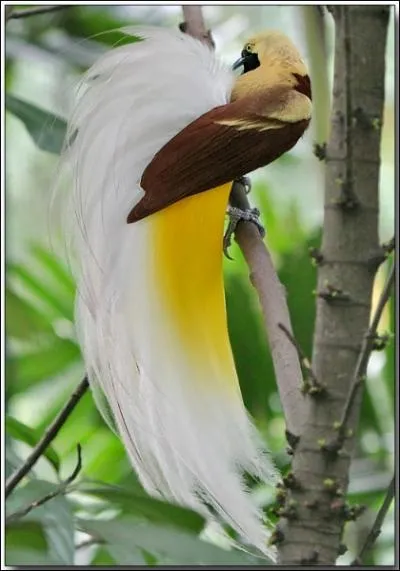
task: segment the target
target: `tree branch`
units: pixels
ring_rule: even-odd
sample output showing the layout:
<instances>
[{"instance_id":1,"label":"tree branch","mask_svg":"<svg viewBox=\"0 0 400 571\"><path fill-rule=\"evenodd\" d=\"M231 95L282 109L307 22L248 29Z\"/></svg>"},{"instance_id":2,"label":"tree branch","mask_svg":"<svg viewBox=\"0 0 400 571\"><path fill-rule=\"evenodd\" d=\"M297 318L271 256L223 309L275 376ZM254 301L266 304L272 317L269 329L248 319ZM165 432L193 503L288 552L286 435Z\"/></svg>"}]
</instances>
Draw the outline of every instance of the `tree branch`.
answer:
<instances>
[{"instance_id":1,"label":"tree branch","mask_svg":"<svg viewBox=\"0 0 400 571\"><path fill-rule=\"evenodd\" d=\"M69 484L73 482L78 475L82 467L81 447L78 443L77 448L78 457L77 464L72 473L69 477L58 486L56 490L33 502L27 506L9 515L6 519L6 524L10 524L10 523L19 519L23 517L29 513L34 509L41 506L52 499L64 493Z\"/></svg>"},{"instance_id":2,"label":"tree branch","mask_svg":"<svg viewBox=\"0 0 400 571\"><path fill-rule=\"evenodd\" d=\"M180 26L180 30L202 41L210 46L210 48L214 48L215 45L210 31L206 29L201 6L186 5L182 6L184 21Z\"/></svg>"},{"instance_id":3,"label":"tree branch","mask_svg":"<svg viewBox=\"0 0 400 571\"><path fill-rule=\"evenodd\" d=\"M395 491L395 477L394 475L388 487L385 498L378 512L374 522L356 559L352 563L352 565L362 565L362 561L366 553L371 550L380 534L382 525L394 497Z\"/></svg>"},{"instance_id":4,"label":"tree branch","mask_svg":"<svg viewBox=\"0 0 400 571\"><path fill-rule=\"evenodd\" d=\"M324 390L321 384L318 380L312 368L309 360L302 349L300 345L295 338L282 323L278 323L278 326L284 333L296 350L302 367L307 374L307 378L303 382L302 392L314 394L322 392Z\"/></svg>"},{"instance_id":5,"label":"tree branch","mask_svg":"<svg viewBox=\"0 0 400 571\"><path fill-rule=\"evenodd\" d=\"M302 377L301 370L296 350L278 326L280 322L291 332L291 325L289 312L284 291L278 277L268 250L257 229L254 224L250 222L240 221L235 232L235 237L242 251L250 270L250 279L257 292L263 314L265 328L271 351L278 388L286 422L288 432L293 435L299 435L303 416L303 396L300 391ZM180 27L185 32L213 46L211 35L205 27L201 6L183 5L184 22ZM245 210L250 207L243 184L236 180L233 185L230 200L231 205Z\"/></svg>"},{"instance_id":6,"label":"tree branch","mask_svg":"<svg viewBox=\"0 0 400 571\"><path fill-rule=\"evenodd\" d=\"M106 543L104 539L91 536L89 539L84 540L81 542L75 545L75 550L79 550L85 548L96 545L102 545Z\"/></svg>"},{"instance_id":7,"label":"tree branch","mask_svg":"<svg viewBox=\"0 0 400 571\"><path fill-rule=\"evenodd\" d=\"M284 509L285 515L278 524L282 539L279 546L279 564L284 565L318 564L322 566L334 564L338 556L343 528L346 521L355 518L361 510L349 508L344 499L348 486L350 465L361 406L362 391L353 388L355 376L362 376L370 353L363 346L370 323L373 284L378 263L371 263L377 252L384 254L384 248L379 246L378 231L380 149L384 99L386 38L390 10L388 6L349 6L335 5L331 11L335 20L335 61L330 133L326 151L324 218L317 291L325 294L318 296L311 368L327 390L319 399L308 394L306 401L306 415L301 437L293 453L292 472L296 487L286 487ZM328 444L335 441L344 418L346 427L342 448Z\"/></svg>"},{"instance_id":8,"label":"tree branch","mask_svg":"<svg viewBox=\"0 0 400 571\"><path fill-rule=\"evenodd\" d=\"M57 5L55 6L50 6L36 7L31 9L21 10L16 11L11 9L11 10L7 15L7 20L14 19L21 19L33 16L54 12L61 10L66 9L74 7L70 5Z\"/></svg>"},{"instance_id":9,"label":"tree branch","mask_svg":"<svg viewBox=\"0 0 400 571\"><path fill-rule=\"evenodd\" d=\"M342 416L338 430L338 434L333 445L341 448L346 437L346 429L358 391L362 384L366 373L368 364L374 345L376 338L377 329L385 306L389 299L394 282L394 278L395 264L393 263L387 281L379 299L375 313L370 326L364 337L353 380L343 411Z\"/></svg>"},{"instance_id":10,"label":"tree branch","mask_svg":"<svg viewBox=\"0 0 400 571\"><path fill-rule=\"evenodd\" d=\"M87 377L84 378L70 397L67 402L47 429L40 440L22 466L15 471L8 479L5 486L5 497L8 497L17 485L32 468L49 445L54 439L79 401L85 393L89 386Z\"/></svg>"},{"instance_id":11,"label":"tree branch","mask_svg":"<svg viewBox=\"0 0 400 571\"><path fill-rule=\"evenodd\" d=\"M273 361L277 384L286 422L288 432L296 436L300 434L304 413L303 404L304 398L301 392L302 373L296 349L279 326L281 323L288 332L292 333L291 322L284 289L281 284L273 264L271 256L255 225L250 222L240 221L235 232L235 238L241 249L250 270L250 281L256 290L262 310L264 323ZM245 210L250 207L243 185L236 180L233 185L230 200L232 206Z\"/></svg>"}]
</instances>

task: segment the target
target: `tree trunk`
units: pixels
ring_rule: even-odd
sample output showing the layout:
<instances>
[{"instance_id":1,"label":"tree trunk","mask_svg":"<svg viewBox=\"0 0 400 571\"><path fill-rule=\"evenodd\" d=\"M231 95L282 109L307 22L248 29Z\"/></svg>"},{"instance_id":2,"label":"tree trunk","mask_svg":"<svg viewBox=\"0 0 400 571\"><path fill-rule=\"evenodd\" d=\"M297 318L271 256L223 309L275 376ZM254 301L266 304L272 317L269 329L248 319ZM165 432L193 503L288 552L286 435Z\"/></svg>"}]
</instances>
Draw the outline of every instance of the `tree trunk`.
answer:
<instances>
[{"instance_id":1,"label":"tree trunk","mask_svg":"<svg viewBox=\"0 0 400 571\"><path fill-rule=\"evenodd\" d=\"M317 310L312 365L315 376L325 389L308 385L305 425L294 451L292 476L285 480L286 489L280 492L285 502L281 512L282 518L275 538L279 546L280 564L332 564L336 560L345 521L358 515L345 504L343 497L347 490L350 464L363 389L358 390L342 425L343 430L339 430L355 373L362 342L369 325L374 277L383 255L378 240L378 225L380 145L384 98L386 36L390 9L386 6L332 6L330 10L334 16L336 27L334 87L330 137L326 151L325 212L317 291Z\"/></svg>"}]
</instances>

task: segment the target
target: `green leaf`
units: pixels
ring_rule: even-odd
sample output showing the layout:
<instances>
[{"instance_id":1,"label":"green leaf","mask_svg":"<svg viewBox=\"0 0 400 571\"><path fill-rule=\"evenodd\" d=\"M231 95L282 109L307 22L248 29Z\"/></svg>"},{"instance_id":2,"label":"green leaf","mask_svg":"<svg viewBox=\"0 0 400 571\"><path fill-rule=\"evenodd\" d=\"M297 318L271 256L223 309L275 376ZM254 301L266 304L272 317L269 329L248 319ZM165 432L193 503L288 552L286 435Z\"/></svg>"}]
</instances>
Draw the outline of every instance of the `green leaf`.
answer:
<instances>
[{"instance_id":1,"label":"green leaf","mask_svg":"<svg viewBox=\"0 0 400 571\"><path fill-rule=\"evenodd\" d=\"M9 548L8 549L6 544L6 556L5 558L7 567L16 568L14 567L27 566L29 569L29 566L40 565L45 565L53 569L52 564L54 567L54 561L51 560L47 554L33 548L31 549L27 549L22 547L21 549Z\"/></svg>"},{"instance_id":2,"label":"green leaf","mask_svg":"<svg viewBox=\"0 0 400 571\"><path fill-rule=\"evenodd\" d=\"M53 328L49 322L38 310L12 290L7 287L5 300L6 304L6 333L9 338L28 340L33 337L35 338L41 334L53 334Z\"/></svg>"},{"instance_id":3,"label":"green leaf","mask_svg":"<svg viewBox=\"0 0 400 571\"><path fill-rule=\"evenodd\" d=\"M42 526L39 522L31 521L19 521L6 526L5 533L5 561L7 566L26 565L38 565L51 563L47 554L48 547L45 533Z\"/></svg>"},{"instance_id":4,"label":"green leaf","mask_svg":"<svg viewBox=\"0 0 400 571\"><path fill-rule=\"evenodd\" d=\"M149 566L153 566L157 565L158 560L157 559L154 555L143 549L142 552L143 557L146 565Z\"/></svg>"},{"instance_id":5,"label":"green leaf","mask_svg":"<svg viewBox=\"0 0 400 571\"><path fill-rule=\"evenodd\" d=\"M50 345L33 352L27 353L11 359L15 367L16 383L16 390L22 390L32 384L51 378L60 374L80 360L80 352L78 346L70 340L55 338L54 342Z\"/></svg>"},{"instance_id":6,"label":"green leaf","mask_svg":"<svg viewBox=\"0 0 400 571\"><path fill-rule=\"evenodd\" d=\"M22 121L30 135L38 147L45 151L59 155L62 149L66 132L66 122L61 118L19 98L10 94L6 94L5 101L6 105L6 109Z\"/></svg>"},{"instance_id":7,"label":"green leaf","mask_svg":"<svg viewBox=\"0 0 400 571\"><path fill-rule=\"evenodd\" d=\"M132 547L119 544L107 544L106 547L108 553L115 561L117 565L127 565L125 566L141 565L146 566L147 564L146 560L142 554L139 549L132 549Z\"/></svg>"},{"instance_id":8,"label":"green leaf","mask_svg":"<svg viewBox=\"0 0 400 571\"><path fill-rule=\"evenodd\" d=\"M39 263L41 269L45 270L53 279L52 285L57 287L61 290L63 294L68 296L71 306L73 306L75 294L75 284L70 273L64 263L63 263L50 251L39 244L37 244L32 247L32 252L36 261Z\"/></svg>"},{"instance_id":9,"label":"green leaf","mask_svg":"<svg viewBox=\"0 0 400 571\"><path fill-rule=\"evenodd\" d=\"M53 563L72 565L74 561L74 555L75 551L74 542L74 525L73 514L69 503L67 499L64 495L59 495L42 505L34 509L20 520L22 523L29 522L40 522L43 526L49 549L49 557ZM7 516L25 507L51 493L57 489L57 485L47 481L41 480L32 480L22 487L17 488L9 498L6 504L6 508Z\"/></svg>"},{"instance_id":10,"label":"green leaf","mask_svg":"<svg viewBox=\"0 0 400 571\"><path fill-rule=\"evenodd\" d=\"M247 276L240 274L229 274L225 282L229 334L243 397L246 407L256 419L271 418L272 412L269 407L269 396L276 390L273 382L268 383L265 379L273 379L274 374L272 361L268 347L265 333L262 324L262 319L254 289L249 282Z\"/></svg>"},{"instance_id":11,"label":"green leaf","mask_svg":"<svg viewBox=\"0 0 400 571\"><path fill-rule=\"evenodd\" d=\"M132 26L133 22L131 17L123 17L119 18L116 14L115 10L110 10L110 7L99 6L93 5L88 11L87 6L77 6L72 10L66 12L62 21L58 25L63 29L73 38L88 38L105 44L113 47L119 46L138 41L138 38L122 33L119 29L125 26Z\"/></svg>"},{"instance_id":12,"label":"green leaf","mask_svg":"<svg viewBox=\"0 0 400 571\"><path fill-rule=\"evenodd\" d=\"M70 428L69 435L75 435L75 442L79 437L79 441L87 447L89 451L86 455L85 466L85 475L89 478L95 478L96 480L107 481L111 483L118 483L123 476L128 472L132 473L132 468L127 457L126 452L120 439L105 426L97 427L89 417L88 422L81 423L74 427L71 426L73 421L69 423ZM89 403L93 417L97 413L93 407L93 403L91 400ZM68 435L64 434L62 438L66 439ZM98 450L102 450L102 454L98 454ZM110 465L114 466L110 472ZM81 412L84 407L81 406ZM71 436L68 441L71 442Z\"/></svg>"},{"instance_id":13,"label":"green leaf","mask_svg":"<svg viewBox=\"0 0 400 571\"><path fill-rule=\"evenodd\" d=\"M118 486L105 485L101 486L89 484L85 484L81 490L88 494L93 495L119 507L123 513L146 519L148 521L173 526L196 534L200 533L204 526L205 522L204 518L197 513L187 508L165 502L151 497L141 490L126 489Z\"/></svg>"},{"instance_id":14,"label":"green leaf","mask_svg":"<svg viewBox=\"0 0 400 571\"><path fill-rule=\"evenodd\" d=\"M200 539L189 533L168 527L140 522L131 517L123 517L109 521L89 520L79 519L78 525L85 532L100 538L108 545L119 546L124 549L127 554L129 549L135 558L137 548L162 558L160 563L177 564L218 564L267 565L272 563L267 559L253 557L238 551L228 551Z\"/></svg>"},{"instance_id":15,"label":"green leaf","mask_svg":"<svg viewBox=\"0 0 400 571\"><path fill-rule=\"evenodd\" d=\"M7 478L17 469L23 464L23 460L19 457L10 444L7 433L6 436L6 443L5 466L5 477Z\"/></svg>"},{"instance_id":16,"label":"green leaf","mask_svg":"<svg viewBox=\"0 0 400 571\"><path fill-rule=\"evenodd\" d=\"M282 255L280 266L278 273L280 281L286 289L287 295L287 300L295 337L301 347L306 355L311 359L315 316L315 309L316 305L314 291L316 289L317 277L317 271L310 258L310 248L316 248L320 246L321 240L321 235L319 230L317 230L305 240L297 242L296 248Z\"/></svg>"},{"instance_id":17,"label":"green leaf","mask_svg":"<svg viewBox=\"0 0 400 571\"><path fill-rule=\"evenodd\" d=\"M24 424L11 416L6 416L6 434L17 440L21 441L34 447L40 439L42 435L36 430ZM50 445L43 454L45 456L58 472L60 467L60 460L58 454Z\"/></svg>"},{"instance_id":18,"label":"green leaf","mask_svg":"<svg viewBox=\"0 0 400 571\"><path fill-rule=\"evenodd\" d=\"M54 317L61 317L70 321L73 319L73 302L70 298L64 299L54 293L51 287L43 281L43 276L39 277L29 270L26 265L16 264L10 264L7 269L8 277L21 283L29 294L45 309Z\"/></svg>"},{"instance_id":19,"label":"green leaf","mask_svg":"<svg viewBox=\"0 0 400 571\"><path fill-rule=\"evenodd\" d=\"M91 566L103 566L114 567L117 565L117 561L112 557L107 548L101 545L95 553L94 557L91 562Z\"/></svg>"},{"instance_id":20,"label":"green leaf","mask_svg":"<svg viewBox=\"0 0 400 571\"><path fill-rule=\"evenodd\" d=\"M301 216L298 204L294 201L284 208L283 206L276 203L276 199L268 184L258 182L253 186L254 197L261 212L261 216L262 222L266 229L268 237L268 245L271 252L280 254L285 252L290 253L295 251L298 246L304 244L307 239L306 233L301 222Z\"/></svg>"}]
</instances>

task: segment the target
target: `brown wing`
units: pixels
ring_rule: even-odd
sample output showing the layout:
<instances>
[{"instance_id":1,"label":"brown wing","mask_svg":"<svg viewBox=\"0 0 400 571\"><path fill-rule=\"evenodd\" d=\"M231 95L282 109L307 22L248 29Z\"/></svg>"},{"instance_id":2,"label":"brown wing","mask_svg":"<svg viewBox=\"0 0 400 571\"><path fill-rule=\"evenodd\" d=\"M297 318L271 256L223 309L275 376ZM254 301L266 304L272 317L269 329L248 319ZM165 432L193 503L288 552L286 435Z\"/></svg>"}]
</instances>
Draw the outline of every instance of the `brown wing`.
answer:
<instances>
[{"instance_id":1,"label":"brown wing","mask_svg":"<svg viewBox=\"0 0 400 571\"><path fill-rule=\"evenodd\" d=\"M290 123L276 119L268 119L268 108L275 111L282 105L282 93L276 92L272 101L261 101L260 97L244 98L212 110L191 123L166 144L155 156L144 172L140 183L146 194L129 214L127 221L133 223L178 201L185 197L211 189L234 180L270 163L293 147L310 123L308 119ZM257 109L262 109L262 113L257 113Z\"/></svg>"}]
</instances>

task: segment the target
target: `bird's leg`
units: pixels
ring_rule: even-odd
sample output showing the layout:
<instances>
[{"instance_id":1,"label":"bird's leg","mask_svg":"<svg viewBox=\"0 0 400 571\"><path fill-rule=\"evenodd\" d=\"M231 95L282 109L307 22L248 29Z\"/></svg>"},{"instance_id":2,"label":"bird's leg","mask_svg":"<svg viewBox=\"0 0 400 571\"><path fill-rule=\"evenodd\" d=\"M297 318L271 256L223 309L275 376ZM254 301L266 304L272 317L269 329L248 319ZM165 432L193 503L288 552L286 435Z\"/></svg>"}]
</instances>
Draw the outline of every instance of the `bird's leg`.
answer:
<instances>
[{"instance_id":1,"label":"bird's leg","mask_svg":"<svg viewBox=\"0 0 400 571\"><path fill-rule=\"evenodd\" d=\"M238 224L241 220L245 221L252 222L256 225L260 233L261 237L265 237L265 230L260 221L260 213L258 209L254 208L243 210L236 207L228 206L227 213L229 217L229 223L223 239L223 250L226 257L231 260L233 259L229 254L228 250L231 245L231 240Z\"/></svg>"},{"instance_id":2,"label":"bird's leg","mask_svg":"<svg viewBox=\"0 0 400 571\"><path fill-rule=\"evenodd\" d=\"M229 255L229 249L231 245L232 236L236 229L238 223L242 220L254 223L257 227L262 238L265 236L265 230L260 221L260 211L256 208L251 208L244 210L229 205L227 209L227 213L229 217L229 223L223 238L223 247L224 255L230 260L234 259ZM244 186L246 186L246 195L250 190L251 186L249 180L246 176L247 181L241 181Z\"/></svg>"}]
</instances>

